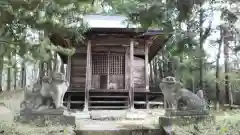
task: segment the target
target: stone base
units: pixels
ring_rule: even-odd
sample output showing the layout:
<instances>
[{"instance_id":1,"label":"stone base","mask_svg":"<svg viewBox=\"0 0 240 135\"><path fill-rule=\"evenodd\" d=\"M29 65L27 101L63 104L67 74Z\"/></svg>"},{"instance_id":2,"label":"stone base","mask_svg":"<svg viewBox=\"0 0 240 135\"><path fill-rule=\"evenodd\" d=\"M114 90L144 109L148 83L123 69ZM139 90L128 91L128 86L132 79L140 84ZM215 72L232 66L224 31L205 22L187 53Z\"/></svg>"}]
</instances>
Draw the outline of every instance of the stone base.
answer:
<instances>
[{"instance_id":1,"label":"stone base","mask_svg":"<svg viewBox=\"0 0 240 135\"><path fill-rule=\"evenodd\" d=\"M187 110L183 111L177 110L178 111L174 110L166 110L165 115L166 116L200 116L204 115L202 116L209 115L209 111L207 110Z\"/></svg>"},{"instance_id":2,"label":"stone base","mask_svg":"<svg viewBox=\"0 0 240 135\"><path fill-rule=\"evenodd\" d=\"M172 117L164 116L159 118L159 125L162 131L163 132L167 135L172 135L174 131L173 130L173 125L180 125L182 126L192 124L196 124L200 122L208 122L212 123L215 122L215 117L210 115L196 115L194 116L178 116Z\"/></svg>"},{"instance_id":3,"label":"stone base","mask_svg":"<svg viewBox=\"0 0 240 135\"><path fill-rule=\"evenodd\" d=\"M131 111L126 112L125 119L128 120L141 120L147 117L147 114L146 113L142 113L138 111L134 110L129 110Z\"/></svg>"},{"instance_id":4,"label":"stone base","mask_svg":"<svg viewBox=\"0 0 240 135\"><path fill-rule=\"evenodd\" d=\"M15 120L19 122L26 123L36 124L38 126L48 126L46 125L51 124L56 125L54 124L63 125L68 125L75 126L76 120L75 121L75 116L65 115L64 112L66 110L50 109L42 110L40 111L28 109L27 109L20 111L20 115L15 117Z\"/></svg>"},{"instance_id":5,"label":"stone base","mask_svg":"<svg viewBox=\"0 0 240 135\"><path fill-rule=\"evenodd\" d=\"M91 117L90 112L88 111L85 111L81 112L77 112L74 114L76 119L90 119Z\"/></svg>"}]
</instances>

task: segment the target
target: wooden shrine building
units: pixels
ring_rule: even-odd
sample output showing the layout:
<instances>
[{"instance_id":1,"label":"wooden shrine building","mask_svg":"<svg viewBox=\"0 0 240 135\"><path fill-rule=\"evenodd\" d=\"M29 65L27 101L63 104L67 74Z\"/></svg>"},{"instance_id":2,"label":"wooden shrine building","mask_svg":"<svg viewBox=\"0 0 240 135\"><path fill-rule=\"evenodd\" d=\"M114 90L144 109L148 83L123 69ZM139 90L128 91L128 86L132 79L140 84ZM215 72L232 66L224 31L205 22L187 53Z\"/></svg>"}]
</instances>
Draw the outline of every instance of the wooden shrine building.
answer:
<instances>
[{"instance_id":1,"label":"wooden shrine building","mask_svg":"<svg viewBox=\"0 0 240 135\"><path fill-rule=\"evenodd\" d=\"M64 102L69 109L82 109L86 110L97 109L120 109L137 108L149 108L151 104L161 104L149 101L156 96L162 96L162 94L156 92L154 93L149 90L149 74L148 64L151 60L163 46L168 39L168 35L164 35L161 31L156 30L148 31L141 29L134 28L114 27L108 26L110 27L91 27L86 33L86 39L83 45L75 46L76 50L75 54L69 58L68 62L69 68L68 72L70 73L70 84L69 89L65 95ZM156 34L161 37L156 40L152 40L152 36Z\"/></svg>"}]
</instances>

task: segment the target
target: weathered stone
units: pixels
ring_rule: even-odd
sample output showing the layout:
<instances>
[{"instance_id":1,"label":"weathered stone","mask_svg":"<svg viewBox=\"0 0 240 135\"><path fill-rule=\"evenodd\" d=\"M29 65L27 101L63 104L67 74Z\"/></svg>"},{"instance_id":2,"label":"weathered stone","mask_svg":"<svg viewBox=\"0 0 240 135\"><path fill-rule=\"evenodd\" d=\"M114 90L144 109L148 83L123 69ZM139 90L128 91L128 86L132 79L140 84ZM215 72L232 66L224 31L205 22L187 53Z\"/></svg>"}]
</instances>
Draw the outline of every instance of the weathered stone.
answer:
<instances>
[{"instance_id":1,"label":"weathered stone","mask_svg":"<svg viewBox=\"0 0 240 135\"><path fill-rule=\"evenodd\" d=\"M203 115L209 115L209 111L207 110L189 110L185 111L187 110L182 111L178 110L166 110L165 112L165 116L196 116L200 115L198 116Z\"/></svg>"},{"instance_id":2,"label":"weathered stone","mask_svg":"<svg viewBox=\"0 0 240 135\"><path fill-rule=\"evenodd\" d=\"M160 126L164 125L163 126L167 124L170 125L170 124L173 125L173 124L176 125L181 125L196 124L196 123L205 121L205 122L209 121L210 122L215 122L215 117L212 115L196 115L194 116L176 116L172 117L166 116L159 117L159 124Z\"/></svg>"},{"instance_id":3,"label":"weathered stone","mask_svg":"<svg viewBox=\"0 0 240 135\"><path fill-rule=\"evenodd\" d=\"M205 109L207 105L207 104L204 99L205 98L201 98L195 94L190 91L186 89L183 88L181 89L176 92L176 96L175 96L179 106L180 103L182 105L177 107L179 108L177 109L182 110L198 110Z\"/></svg>"},{"instance_id":4,"label":"weathered stone","mask_svg":"<svg viewBox=\"0 0 240 135\"><path fill-rule=\"evenodd\" d=\"M161 129L163 134L166 135L173 135L174 133L174 131L173 126L176 125L182 126L192 124L196 124L200 122L204 122L213 123L215 122L215 117L210 115L197 115L193 116L177 116L173 117L165 116L159 118L159 123L160 129Z\"/></svg>"},{"instance_id":5,"label":"weathered stone","mask_svg":"<svg viewBox=\"0 0 240 135\"><path fill-rule=\"evenodd\" d=\"M143 119L144 119L149 115L146 113L141 113L138 111L128 111L126 114L125 119L130 120Z\"/></svg>"},{"instance_id":6,"label":"weathered stone","mask_svg":"<svg viewBox=\"0 0 240 135\"><path fill-rule=\"evenodd\" d=\"M39 126L44 126L48 123L54 124L67 125L75 126L75 116L65 115L64 114L64 110L56 109L49 109L38 111L40 110L32 110L28 108L28 109L23 110L21 111L19 116L15 117L15 121L16 120L20 122L27 123L33 123Z\"/></svg>"},{"instance_id":7,"label":"weathered stone","mask_svg":"<svg viewBox=\"0 0 240 135\"><path fill-rule=\"evenodd\" d=\"M178 83L175 79L174 77L169 76L164 78L163 77L161 84L160 82L160 87L163 93L164 97L164 101L167 105L168 107L173 109L177 109L177 102L175 97L175 93L181 88L181 83Z\"/></svg>"},{"instance_id":8,"label":"weathered stone","mask_svg":"<svg viewBox=\"0 0 240 135\"><path fill-rule=\"evenodd\" d=\"M160 84L160 89L161 87L164 97L164 102L166 102L170 109L177 110L198 110L205 109L207 105L207 104L204 99L202 90L201 92L200 90L197 95L186 89L180 87L182 87L182 86L180 82L176 81L174 77L169 76L165 78L164 78Z\"/></svg>"},{"instance_id":9,"label":"weathered stone","mask_svg":"<svg viewBox=\"0 0 240 135\"><path fill-rule=\"evenodd\" d=\"M23 102L21 104L21 108L23 109L27 108L34 109L42 110L52 108L65 108L63 104L63 99L64 95L68 88L69 84L68 82L64 80L65 78L63 74L58 72L55 72L50 75L52 76L44 76L43 78L42 85L40 88L39 86L34 84L35 85L26 88L25 93L25 98Z\"/></svg>"},{"instance_id":10,"label":"weathered stone","mask_svg":"<svg viewBox=\"0 0 240 135\"><path fill-rule=\"evenodd\" d=\"M73 115L77 118L75 119L90 119L91 117L90 113L87 111L83 111L81 112L77 112Z\"/></svg>"},{"instance_id":11,"label":"weathered stone","mask_svg":"<svg viewBox=\"0 0 240 135\"><path fill-rule=\"evenodd\" d=\"M160 117L159 121L160 129L162 130L162 134L166 135L170 135L174 134L173 128L172 125L173 121L171 117Z\"/></svg>"}]
</instances>

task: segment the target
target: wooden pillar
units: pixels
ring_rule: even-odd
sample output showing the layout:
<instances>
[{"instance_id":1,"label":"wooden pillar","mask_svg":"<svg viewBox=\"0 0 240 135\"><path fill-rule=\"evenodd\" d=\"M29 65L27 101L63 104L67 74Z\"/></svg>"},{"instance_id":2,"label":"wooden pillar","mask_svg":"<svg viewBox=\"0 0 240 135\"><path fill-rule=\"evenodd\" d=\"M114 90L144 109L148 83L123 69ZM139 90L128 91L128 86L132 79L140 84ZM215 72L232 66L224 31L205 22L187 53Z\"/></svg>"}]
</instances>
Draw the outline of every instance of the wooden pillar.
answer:
<instances>
[{"instance_id":1,"label":"wooden pillar","mask_svg":"<svg viewBox=\"0 0 240 135\"><path fill-rule=\"evenodd\" d=\"M68 60L67 67L66 79L69 83L70 85L70 79L71 81L70 77L71 79L71 67L72 69L71 65L72 67L71 62L71 56L68 56Z\"/></svg>"},{"instance_id":2,"label":"wooden pillar","mask_svg":"<svg viewBox=\"0 0 240 135\"><path fill-rule=\"evenodd\" d=\"M130 66L129 71L129 79L130 83L129 92L129 96L130 108L131 110L134 109L134 86L133 73L133 69L134 53L134 41L135 40L131 39L130 44L130 63L129 68Z\"/></svg>"},{"instance_id":3,"label":"wooden pillar","mask_svg":"<svg viewBox=\"0 0 240 135\"><path fill-rule=\"evenodd\" d=\"M88 109L89 102L88 104L89 98L89 91L91 87L91 40L88 40L87 47L87 53L86 68L86 76L85 91L85 100L84 107L84 111L88 111L89 107Z\"/></svg>"},{"instance_id":4,"label":"wooden pillar","mask_svg":"<svg viewBox=\"0 0 240 135\"><path fill-rule=\"evenodd\" d=\"M125 49L125 75L124 73L125 77L125 89L128 90L129 90L129 63L128 65L129 55L128 54L129 50L127 46Z\"/></svg>"},{"instance_id":5,"label":"wooden pillar","mask_svg":"<svg viewBox=\"0 0 240 135\"><path fill-rule=\"evenodd\" d=\"M149 43L145 42L145 50L144 48L145 52L144 50L145 54L145 87L146 91L149 91L149 82L148 67L148 59L149 61L148 55L149 51L148 44ZM149 97L147 92L146 97L146 108L149 109L149 100L148 102L149 98L148 100Z\"/></svg>"},{"instance_id":6,"label":"wooden pillar","mask_svg":"<svg viewBox=\"0 0 240 135\"><path fill-rule=\"evenodd\" d=\"M149 89L149 81L148 68L148 60L149 60L148 56L149 50L148 45L145 41L145 85L147 92Z\"/></svg>"},{"instance_id":7,"label":"wooden pillar","mask_svg":"<svg viewBox=\"0 0 240 135\"><path fill-rule=\"evenodd\" d=\"M70 110L71 108L71 97L70 93L67 97L67 109Z\"/></svg>"}]
</instances>

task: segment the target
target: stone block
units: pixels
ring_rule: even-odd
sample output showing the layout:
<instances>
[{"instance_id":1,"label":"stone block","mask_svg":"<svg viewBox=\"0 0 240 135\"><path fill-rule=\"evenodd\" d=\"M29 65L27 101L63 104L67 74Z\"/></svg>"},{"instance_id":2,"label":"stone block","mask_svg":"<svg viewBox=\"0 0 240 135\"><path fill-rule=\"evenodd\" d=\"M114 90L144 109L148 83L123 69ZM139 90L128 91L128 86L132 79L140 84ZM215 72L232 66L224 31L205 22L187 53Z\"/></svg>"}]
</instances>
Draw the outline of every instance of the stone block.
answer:
<instances>
[{"instance_id":1,"label":"stone block","mask_svg":"<svg viewBox=\"0 0 240 135\"><path fill-rule=\"evenodd\" d=\"M207 110L183 110L185 111L177 110L166 110L165 112L165 116L202 116L209 115L209 111Z\"/></svg>"},{"instance_id":2,"label":"stone block","mask_svg":"<svg viewBox=\"0 0 240 135\"><path fill-rule=\"evenodd\" d=\"M196 115L194 116L173 116L175 117L164 116L159 118L159 123L160 129L161 129L163 134L170 135L174 134L173 131L174 133L173 129L173 125L180 125L182 126L192 124L196 124L200 122L215 122L215 117L211 115Z\"/></svg>"},{"instance_id":3,"label":"stone block","mask_svg":"<svg viewBox=\"0 0 240 135\"><path fill-rule=\"evenodd\" d=\"M65 115L63 110L52 109L48 109L39 111L28 109L24 109L26 110L21 111L19 116L16 116L15 119L16 121L24 123L30 123L34 124L38 126L46 126L47 124L51 124L56 125L54 124L63 125L68 125L75 126L76 120L75 116L67 115Z\"/></svg>"}]
</instances>

